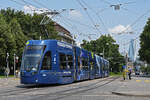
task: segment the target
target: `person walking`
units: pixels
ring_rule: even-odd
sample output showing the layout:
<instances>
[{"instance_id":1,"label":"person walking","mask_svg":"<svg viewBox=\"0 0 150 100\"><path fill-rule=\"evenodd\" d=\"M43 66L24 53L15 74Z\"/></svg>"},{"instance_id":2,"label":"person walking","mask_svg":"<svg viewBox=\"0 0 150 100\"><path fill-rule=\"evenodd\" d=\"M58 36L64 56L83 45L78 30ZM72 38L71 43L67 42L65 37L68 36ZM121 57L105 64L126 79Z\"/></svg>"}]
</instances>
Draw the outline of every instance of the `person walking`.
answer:
<instances>
[{"instance_id":1,"label":"person walking","mask_svg":"<svg viewBox=\"0 0 150 100\"><path fill-rule=\"evenodd\" d=\"M122 66L123 70L122 76L123 74L123 80L127 79L126 78L126 66L124 66L126 65Z\"/></svg>"},{"instance_id":2,"label":"person walking","mask_svg":"<svg viewBox=\"0 0 150 100\"><path fill-rule=\"evenodd\" d=\"M9 67L8 66L5 70L5 74L6 78L8 78L10 71Z\"/></svg>"},{"instance_id":3,"label":"person walking","mask_svg":"<svg viewBox=\"0 0 150 100\"><path fill-rule=\"evenodd\" d=\"M123 70L123 77L124 81L126 77L126 72L127 71Z\"/></svg>"},{"instance_id":4,"label":"person walking","mask_svg":"<svg viewBox=\"0 0 150 100\"><path fill-rule=\"evenodd\" d=\"M131 80L131 76L132 70L133 69L129 68L128 71L129 80Z\"/></svg>"}]
</instances>

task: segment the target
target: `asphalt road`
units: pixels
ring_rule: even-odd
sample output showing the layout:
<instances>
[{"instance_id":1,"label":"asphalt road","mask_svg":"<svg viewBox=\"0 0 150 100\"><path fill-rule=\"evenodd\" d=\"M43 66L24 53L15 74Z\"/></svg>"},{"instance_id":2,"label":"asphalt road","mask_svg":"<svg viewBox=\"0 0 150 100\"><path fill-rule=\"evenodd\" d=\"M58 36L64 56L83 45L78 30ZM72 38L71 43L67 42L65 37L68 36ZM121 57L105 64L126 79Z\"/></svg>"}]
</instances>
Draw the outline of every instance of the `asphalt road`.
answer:
<instances>
[{"instance_id":1,"label":"asphalt road","mask_svg":"<svg viewBox=\"0 0 150 100\"><path fill-rule=\"evenodd\" d=\"M7 79L0 80L0 100L150 100L150 98L149 97L131 96L125 95L121 95L113 94L114 91L121 92L126 89L126 91L130 90L131 92L131 88L130 87L126 88L121 88L128 85L129 84L134 86L136 84L143 84L142 81L141 83L136 81L138 77L135 77L131 80L127 80L123 81L122 78L114 77L107 77L109 78L90 80L84 81L71 84L63 85L47 85L43 86L27 85L22 85L19 83L19 79L11 79L5 80ZM138 80L146 80L143 78L138 78ZM147 84L146 87L150 85L150 82L149 84L145 82L144 84L146 84ZM134 89L135 91L137 90L135 89Z\"/></svg>"}]
</instances>

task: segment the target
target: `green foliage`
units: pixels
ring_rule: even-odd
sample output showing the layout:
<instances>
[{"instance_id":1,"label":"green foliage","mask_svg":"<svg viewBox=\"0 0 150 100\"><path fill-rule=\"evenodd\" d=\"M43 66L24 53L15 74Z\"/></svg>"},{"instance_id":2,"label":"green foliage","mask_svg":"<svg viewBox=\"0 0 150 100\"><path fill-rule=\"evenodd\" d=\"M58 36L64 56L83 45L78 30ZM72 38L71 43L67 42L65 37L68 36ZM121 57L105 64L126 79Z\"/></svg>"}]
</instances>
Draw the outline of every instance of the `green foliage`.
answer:
<instances>
[{"instance_id":1,"label":"green foliage","mask_svg":"<svg viewBox=\"0 0 150 100\"><path fill-rule=\"evenodd\" d=\"M110 72L110 76L122 76L122 72Z\"/></svg>"},{"instance_id":2,"label":"green foliage","mask_svg":"<svg viewBox=\"0 0 150 100\"><path fill-rule=\"evenodd\" d=\"M119 45L114 43L116 42L109 34L108 36L104 35L101 36L101 37L94 41L93 40L89 42L85 40L83 40L83 43L81 45L83 48L89 51L93 52L98 55L100 56L104 56L104 58L108 59L110 63L110 71L117 72L121 71L122 67L122 66L125 62L124 63L124 58L119 52ZM104 55L100 55L103 54L104 51Z\"/></svg>"},{"instance_id":3,"label":"green foliage","mask_svg":"<svg viewBox=\"0 0 150 100\"><path fill-rule=\"evenodd\" d=\"M17 46L16 51L18 52L16 52L19 57L20 59L23 52L24 46L25 48L25 43L28 39L23 33L21 29L20 25L16 19L14 17L10 22L10 24L9 24L11 32L15 38L16 46Z\"/></svg>"},{"instance_id":4,"label":"green foliage","mask_svg":"<svg viewBox=\"0 0 150 100\"><path fill-rule=\"evenodd\" d=\"M150 74L150 66L144 67L143 65L140 69L142 73Z\"/></svg>"},{"instance_id":5,"label":"green foliage","mask_svg":"<svg viewBox=\"0 0 150 100\"><path fill-rule=\"evenodd\" d=\"M14 52L16 52L16 45L15 38L11 33L9 25L7 25L7 23L5 21L3 16L1 14L0 17L0 46L1 44L0 49L0 56L1 66L6 66L6 64L4 63L6 60L6 53L9 53L10 55L10 61L12 61L12 57Z\"/></svg>"},{"instance_id":6,"label":"green foliage","mask_svg":"<svg viewBox=\"0 0 150 100\"><path fill-rule=\"evenodd\" d=\"M15 11L14 9L8 8L5 10L6 9L1 9L0 12L0 69L4 69L5 66L6 68L6 53L8 52L10 56L9 57L9 66L13 66L13 58L14 52L18 57L19 55L19 62L18 67L20 67L22 53L25 46L26 41L32 39L37 39L37 41L40 37L41 35L42 39L58 39L60 38L57 33L54 29L54 24L51 20L47 25L43 26L46 28L43 30L47 29L48 35L48 37L44 34L41 34L41 28L40 23L44 16L45 15L40 14L36 14L30 15L31 14L26 14L22 11ZM44 33L46 31L42 32Z\"/></svg>"},{"instance_id":7,"label":"green foliage","mask_svg":"<svg viewBox=\"0 0 150 100\"><path fill-rule=\"evenodd\" d=\"M150 44L149 46L150 40L150 19L148 19L147 23L144 28L144 29L140 37L140 45L141 47L139 51L140 58L142 61L146 61L146 62L150 63Z\"/></svg>"}]
</instances>

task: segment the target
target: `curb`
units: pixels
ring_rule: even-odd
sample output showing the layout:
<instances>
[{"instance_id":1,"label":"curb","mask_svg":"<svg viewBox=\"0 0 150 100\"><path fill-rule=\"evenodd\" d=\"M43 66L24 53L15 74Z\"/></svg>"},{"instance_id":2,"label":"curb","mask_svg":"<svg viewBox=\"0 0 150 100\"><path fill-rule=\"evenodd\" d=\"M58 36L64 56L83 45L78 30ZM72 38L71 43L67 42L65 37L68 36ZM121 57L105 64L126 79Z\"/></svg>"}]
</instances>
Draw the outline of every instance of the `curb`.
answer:
<instances>
[{"instance_id":1,"label":"curb","mask_svg":"<svg viewBox=\"0 0 150 100\"><path fill-rule=\"evenodd\" d=\"M144 94L140 93L142 94L131 93L119 92L112 92L112 94L123 96L128 96L141 97L150 97L150 94Z\"/></svg>"}]
</instances>

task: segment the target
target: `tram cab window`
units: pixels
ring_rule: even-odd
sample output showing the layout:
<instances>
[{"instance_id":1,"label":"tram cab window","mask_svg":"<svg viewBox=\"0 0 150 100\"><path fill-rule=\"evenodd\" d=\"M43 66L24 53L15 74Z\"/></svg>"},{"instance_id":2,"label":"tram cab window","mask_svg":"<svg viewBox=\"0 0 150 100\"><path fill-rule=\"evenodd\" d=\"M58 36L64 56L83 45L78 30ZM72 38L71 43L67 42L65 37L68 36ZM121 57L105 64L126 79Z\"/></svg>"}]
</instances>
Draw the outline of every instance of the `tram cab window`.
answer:
<instances>
[{"instance_id":1,"label":"tram cab window","mask_svg":"<svg viewBox=\"0 0 150 100\"><path fill-rule=\"evenodd\" d=\"M51 52L49 50L45 55L42 63L42 67L41 70L50 70L51 68Z\"/></svg>"}]
</instances>

